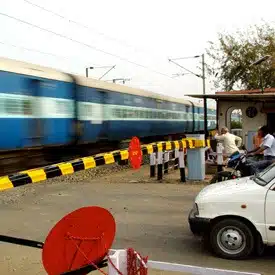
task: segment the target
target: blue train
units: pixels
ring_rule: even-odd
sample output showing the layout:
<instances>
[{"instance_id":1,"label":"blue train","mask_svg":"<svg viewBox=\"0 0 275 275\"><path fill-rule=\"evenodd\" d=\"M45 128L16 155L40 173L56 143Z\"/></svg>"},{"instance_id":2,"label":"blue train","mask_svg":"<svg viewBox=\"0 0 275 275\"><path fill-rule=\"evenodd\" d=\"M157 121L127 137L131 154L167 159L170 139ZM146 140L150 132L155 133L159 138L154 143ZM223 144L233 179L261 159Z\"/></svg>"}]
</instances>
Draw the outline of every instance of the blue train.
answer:
<instances>
[{"instance_id":1,"label":"blue train","mask_svg":"<svg viewBox=\"0 0 275 275\"><path fill-rule=\"evenodd\" d=\"M92 144L102 141L119 142L137 135L141 140L162 138L169 136L200 132L204 129L204 121L203 107L193 102L152 93L129 87L69 74L52 69L5 58L0 58L0 65L0 152L30 148L60 147L75 144ZM209 108L207 112L208 116L208 130L216 129L216 110Z\"/></svg>"}]
</instances>

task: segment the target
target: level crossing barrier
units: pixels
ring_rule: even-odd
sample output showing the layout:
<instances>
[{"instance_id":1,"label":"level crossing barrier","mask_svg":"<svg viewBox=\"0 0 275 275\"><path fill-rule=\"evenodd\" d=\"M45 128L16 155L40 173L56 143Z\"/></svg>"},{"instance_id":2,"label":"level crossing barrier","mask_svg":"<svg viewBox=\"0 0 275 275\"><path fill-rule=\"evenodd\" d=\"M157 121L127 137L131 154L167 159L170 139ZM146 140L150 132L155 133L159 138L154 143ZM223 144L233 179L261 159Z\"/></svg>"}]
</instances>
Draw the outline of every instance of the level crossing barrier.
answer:
<instances>
[{"instance_id":1,"label":"level crossing barrier","mask_svg":"<svg viewBox=\"0 0 275 275\"><path fill-rule=\"evenodd\" d=\"M179 166L181 170L185 168L183 156L184 149L202 148L206 148L205 140L200 140L192 138L188 138L176 141L170 141L153 143L134 147L129 146L129 148L124 150L118 150L111 152L76 159L68 162L64 162L35 169L28 170L6 176L0 177L0 191L32 183L35 183L63 175L68 175L83 170L91 169L99 166L112 164L120 161L129 159L130 161L136 159L135 157L160 153L159 154L159 167L162 166L162 159L160 156L167 151L175 151L175 155L178 150L179 152ZM210 143L207 139L207 146L210 147ZM135 155L134 153L140 151L140 154ZM184 169L182 170L181 174L183 178Z\"/></svg>"}]
</instances>

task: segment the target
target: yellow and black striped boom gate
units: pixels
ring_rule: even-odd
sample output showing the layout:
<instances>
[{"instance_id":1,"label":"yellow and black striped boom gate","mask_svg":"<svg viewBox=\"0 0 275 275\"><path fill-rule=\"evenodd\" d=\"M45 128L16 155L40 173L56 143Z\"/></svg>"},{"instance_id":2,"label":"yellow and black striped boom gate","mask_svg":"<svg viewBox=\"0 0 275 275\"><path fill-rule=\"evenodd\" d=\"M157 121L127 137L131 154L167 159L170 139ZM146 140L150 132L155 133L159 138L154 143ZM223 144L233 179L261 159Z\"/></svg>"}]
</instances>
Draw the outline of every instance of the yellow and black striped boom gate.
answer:
<instances>
[{"instance_id":1,"label":"yellow and black striped boom gate","mask_svg":"<svg viewBox=\"0 0 275 275\"><path fill-rule=\"evenodd\" d=\"M47 166L40 168L23 171L15 174L0 177L0 191L28 184L42 181L59 176L71 174L82 170L91 169L99 166L111 164L118 162L122 160L127 160L129 157L129 152L126 148L125 150L118 150L111 152L96 155L77 159L70 161ZM145 145L141 145L142 155L149 155L153 153L178 150L180 151L184 151L184 149L193 148L201 148L206 146L205 141L191 138L174 141L159 142ZM207 145L209 148L209 141L207 141Z\"/></svg>"}]
</instances>

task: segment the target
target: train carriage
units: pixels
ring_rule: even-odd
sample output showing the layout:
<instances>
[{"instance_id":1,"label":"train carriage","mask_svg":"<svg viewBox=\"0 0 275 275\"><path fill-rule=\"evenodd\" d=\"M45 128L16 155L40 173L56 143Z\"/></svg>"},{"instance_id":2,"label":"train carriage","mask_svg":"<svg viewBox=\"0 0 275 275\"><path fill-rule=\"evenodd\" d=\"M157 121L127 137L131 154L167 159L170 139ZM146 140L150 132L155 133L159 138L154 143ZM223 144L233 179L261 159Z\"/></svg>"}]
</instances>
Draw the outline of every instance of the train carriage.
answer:
<instances>
[{"instance_id":1,"label":"train carriage","mask_svg":"<svg viewBox=\"0 0 275 275\"><path fill-rule=\"evenodd\" d=\"M72 83L68 75L46 68L22 62L5 59L0 60L0 125L1 132L0 139L0 150L9 150L20 149L39 146L58 145L70 143L72 138L72 122L74 119L74 112L72 87Z\"/></svg>"},{"instance_id":2,"label":"train carriage","mask_svg":"<svg viewBox=\"0 0 275 275\"><path fill-rule=\"evenodd\" d=\"M119 142L124 139L128 139L135 135L141 138L160 138L171 135L178 135L188 133L202 132L204 127L203 118L203 107L190 101L148 92L138 89L60 72L56 70L19 61L1 58L0 63L0 127L1 131L0 140L0 151L6 151L37 147L66 146L73 144L93 144L102 140ZM206 111L208 115L208 131L216 128L215 110L210 108Z\"/></svg>"}]
</instances>

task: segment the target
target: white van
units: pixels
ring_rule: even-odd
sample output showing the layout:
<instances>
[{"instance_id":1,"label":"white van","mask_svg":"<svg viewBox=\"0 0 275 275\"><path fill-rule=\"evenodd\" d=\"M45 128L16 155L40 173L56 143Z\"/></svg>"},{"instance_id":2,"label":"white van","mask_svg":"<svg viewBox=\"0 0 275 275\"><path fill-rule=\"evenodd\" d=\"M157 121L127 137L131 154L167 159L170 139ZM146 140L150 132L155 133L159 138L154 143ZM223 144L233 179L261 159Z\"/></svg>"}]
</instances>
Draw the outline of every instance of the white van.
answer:
<instances>
[{"instance_id":1,"label":"white van","mask_svg":"<svg viewBox=\"0 0 275 275\"><path fill-rule=\"evenodd\" d=\"M275 245L275 164L273 164L257 175L221 182L210 185L201 190L195 199L194 205L189 214L189 222L190 228L193 234L205 237L214 253L220 257L230 259L239 259L249 257L254 251L261 255L265 246L271 246Z\"/></svg>"}]
</instances>

